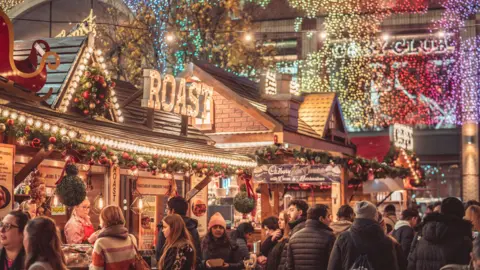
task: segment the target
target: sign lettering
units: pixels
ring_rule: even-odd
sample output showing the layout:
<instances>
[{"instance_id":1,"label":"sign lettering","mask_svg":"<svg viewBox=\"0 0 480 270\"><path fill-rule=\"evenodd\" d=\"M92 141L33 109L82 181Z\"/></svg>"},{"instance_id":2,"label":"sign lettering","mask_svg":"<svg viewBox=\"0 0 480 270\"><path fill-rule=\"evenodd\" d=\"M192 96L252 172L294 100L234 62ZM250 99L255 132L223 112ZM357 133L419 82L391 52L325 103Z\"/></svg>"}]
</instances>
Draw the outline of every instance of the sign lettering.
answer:
<instances>
[{"instance_id":1,"label":"sign lettering","mask_svg":"<svg viewBox=\"0 0 480 270\"><path fill-rule=\"evenodd\" d=\"M109 199L111 204L119 206L120 200L119 193L118 195L118 190L120 175L120 168L116 164L110 167L110 195Z\"/></svg>"},{"instance_id":2,"label":"sign lettering","mask_svg":"<svg viewBox=\"0 0 480 270\"><path fill-rule=\"evenodd\" d=\"M144 91L143 98L141 103L143 107L171 112L196 118L205 118L207 114L206 110L207 106L207 103L211 102L213 92L213 88L203 83L195 82L187 85L185 78L175 78L172 74L167 74L162 77L160 73L155 70L148 69L144 71Z\"/></svg>"},{"instance_id":3,"label":"sign lettering","mask_svg":"<svg viewBox=\"0 0 480 270\"><path fill-rule=\"evenodd\" d=\"M376 41L334 43L331 48L333 54L335 58L340 59L348 57L357 57L362 56L366 57L381 56L386 56L388 55L393 56L416 55L420 54L427 55L451 53L455 48L450 39L447 36L443 38L425 38L421 39L411 38L406 38Z\"/></svg>"},{"instance_id":4,"label":"sign lettering","mask_svg":"<svg viewBox=\"0 0 480 270\"><path fill-rule=\"evenodd\" d=\"M89 34L90 33L96 33L96 24L95 22L96 16L93 15L93 10L90 10L90 13L87 18L86 18L81 22L77 24L74 28L68 32L67 34L65 30L63 30L55 37L64 37L81 36L85 36Z\"/></svg>"},{"instance_id":5,"label":"sign lettering","mask_svg":"<svg viewBox=\"0 0 480 270\"><path fill-rule=\"evenodd\" d=\"M302 165L284 164L282 165L264 165L255 168L253 174L254 181L262 183L291 183L334 182L340 182L341 172L341 165L327 165L323 164L313 165Z\"/></svg>"},{"instance_id":6,"label":"sign lettering","mask_svg":"<svg viewBox=\"0 0 480 270\"><path fill-rule=\"evenodd\" d=\"M414 151L413 150L413 128L409 126L400 124L394 124L394 125L390 127L390 138L392 142L393 142L395 147L402 148L406 150Z\"/></svg>"}]
</instances>

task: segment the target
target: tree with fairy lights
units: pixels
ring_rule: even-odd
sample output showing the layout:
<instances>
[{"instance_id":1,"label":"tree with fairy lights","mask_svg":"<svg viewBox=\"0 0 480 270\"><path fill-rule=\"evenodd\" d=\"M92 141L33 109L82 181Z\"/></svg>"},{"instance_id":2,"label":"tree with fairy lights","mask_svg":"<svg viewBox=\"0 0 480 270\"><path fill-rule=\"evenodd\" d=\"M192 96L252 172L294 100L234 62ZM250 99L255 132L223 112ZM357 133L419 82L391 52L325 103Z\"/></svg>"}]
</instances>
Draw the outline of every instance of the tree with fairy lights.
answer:
<instances>
[{"instance_id":1,"label":"tree with fairy lights","mask_svg":"<svg viewBox=\"0 0 480 270\"><path fill-rule=\"evenodd\" d=\"M153 68L161 70L172 69L175 74L182 71L186 63L197 60L213 63L218 66L241 75L254 76L257 70L269 66L272 62L275 51L272 46L266 46L263 40L255 39L252 30L252 23L247 11L242 9L240 0L220 0L198 1L181 0L177 1L139 0L128 0L127 3L133 12L133 16L128 19L123 18L117 10L111 9L111 20L123 23L111 23L119 26L115 26L113 31L108 25L101 27L98 31L106 46L112 48L109 53L119 75L138 85L141 81L143 68Z\"/></svg>"}]
</instances>

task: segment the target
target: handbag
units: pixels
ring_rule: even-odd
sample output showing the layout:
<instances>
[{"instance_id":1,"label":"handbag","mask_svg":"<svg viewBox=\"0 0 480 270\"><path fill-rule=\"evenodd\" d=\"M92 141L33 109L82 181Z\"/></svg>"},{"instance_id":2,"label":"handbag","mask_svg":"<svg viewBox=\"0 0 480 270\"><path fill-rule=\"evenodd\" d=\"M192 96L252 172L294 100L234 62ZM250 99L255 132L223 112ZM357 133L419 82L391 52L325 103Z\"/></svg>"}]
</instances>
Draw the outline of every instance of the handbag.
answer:
<instances>
[{"instance_id":1,"label":"handbag","mask_svg":"<svg viewBox=\"0 0 480 270\"><path fill-rule=\"evenodd\" d=\"M145 261L139 252L137 247L134 243L130 236L129 237L135 249L135 261L130 266L130 270L149 270L151 269L147 262Z\"/></svg>"}]
</instances>

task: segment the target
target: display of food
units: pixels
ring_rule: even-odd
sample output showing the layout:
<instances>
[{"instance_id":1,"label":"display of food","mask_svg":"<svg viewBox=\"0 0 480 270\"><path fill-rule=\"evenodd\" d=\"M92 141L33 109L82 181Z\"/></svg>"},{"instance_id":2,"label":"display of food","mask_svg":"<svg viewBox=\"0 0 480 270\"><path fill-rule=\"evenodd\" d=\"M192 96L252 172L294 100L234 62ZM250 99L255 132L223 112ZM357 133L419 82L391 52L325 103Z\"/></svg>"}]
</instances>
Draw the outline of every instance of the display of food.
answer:
<instances>
[{"instance_id":1,"label":"display of food","mask_svg":"<svg viewBox=\"0 0 480 270\"><path fill-rule=\"evenodd\" d=\"M83 268L87 269L91 262L91 255L93 251L92 245L86 244L73 244L71 245L62 245L62 249L64 253L68 269L69 268Z\"/></svg>"}]
</instances>

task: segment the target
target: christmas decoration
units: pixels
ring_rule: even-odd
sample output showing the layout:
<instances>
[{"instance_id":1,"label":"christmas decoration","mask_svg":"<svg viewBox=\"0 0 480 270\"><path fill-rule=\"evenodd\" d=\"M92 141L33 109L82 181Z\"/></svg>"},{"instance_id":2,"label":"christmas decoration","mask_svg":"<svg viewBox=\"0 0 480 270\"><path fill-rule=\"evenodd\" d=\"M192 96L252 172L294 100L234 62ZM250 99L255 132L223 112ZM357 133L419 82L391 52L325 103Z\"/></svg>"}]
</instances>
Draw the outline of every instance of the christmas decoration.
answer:
<instances>
[{"instance_id":1,"label":"christmas decoration","mask_svg":"<svg viewBox=\"0 0 480 270\"><path fill-rule=\"evenodd\" d=\"M255 209L255 202L254 198L249 197L247 193L242 191L243 192L238 193L234 198L233 204L235 209L236 210L241 213L246 214L250 213L251 212Z\"/></svg>"},{"instance_id":2,"label":"christmas decoration","mask_svg":"<svg viewBox=\"0 0 480 270\"><path fill-rule=\"evenodd\" d=\"M77 88L74 94L74 98L79 101L73 103L72 105L84 114L93 118L97 116L104 116L106 112L106 108L105 105L110 103L113 89L112 85L112 81L105 79L106 74L103 74L99 68L89 66L81 77ZM103 96L103 99L99 96Z\"/></svg>"},{"instance_id":3,"label":"christmas decoration","mask_svg":"<svg viewBox=\"0 0 480 270\"><path fill-rule=\"evenodd\" d=\"M37 170L33 172L27 177L27 182L29 186L29 194L32 202L38 205L39 205L43 204L46 200L46 181L38 170Z\"/></svg>"},{"instance_id":4,"label":"christmas decoration","mask_svg":"<svg viewBox=\"0 0 480 270\"><path fill-rule=\"evenodd\" d=\"M67 164L64 170L66 175L58 181L56 186L55 193L58 197L61 202L66 205L72 207L77 205L84 201L86 197L86 188L85 184L82 180L78 175L78 168L73 164Z\"/></svg>"}]
</instances>

